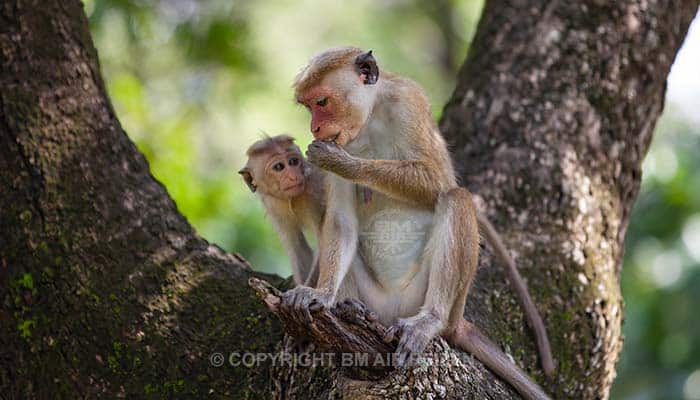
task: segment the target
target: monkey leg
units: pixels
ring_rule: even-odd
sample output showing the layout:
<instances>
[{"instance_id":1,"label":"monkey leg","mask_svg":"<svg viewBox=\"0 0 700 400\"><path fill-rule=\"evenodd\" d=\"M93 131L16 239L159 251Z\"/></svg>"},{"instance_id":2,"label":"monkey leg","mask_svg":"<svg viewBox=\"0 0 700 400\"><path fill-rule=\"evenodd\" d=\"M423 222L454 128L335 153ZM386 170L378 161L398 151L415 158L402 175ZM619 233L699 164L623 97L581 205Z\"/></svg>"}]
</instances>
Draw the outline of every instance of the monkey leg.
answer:
<instances>
[{"instance_id":1,"label":"monkey leg","mask_svg":"<svg viewBox=\"0 0 700 400\"><path fill-rule=\"evenodd\" d=\"M415 290L422 290L427 287L424 297L423 304L416 315L406 318L401 318L388 331L386 340L391 340L396 335L400 335L399 344L396 351L396 363L402 365L416 356L420 355L430 340L456 321L462 318L467 293L475 272L478 260L479 240L475 209L469 192L462 188L455 188L440 194L435 209L434 220L429 232L424 252L421 259L421 268L429 273L422 275L428 278L427 285L418 285ZM407 296L421 296L421 293L406 293Z\"/></svg>"},{"instance_id":2,"label":"monkey leg","mask_svg":"<svg viewBox=\"0 0 700 400\"><path fill-rule=\"evenodd\" d=\"M316 288L318 282L319 274L319 260L317 255L313 262L312 267L308 274L305 278L304 285L309 287Z\"/></svg>"}]
</instances>

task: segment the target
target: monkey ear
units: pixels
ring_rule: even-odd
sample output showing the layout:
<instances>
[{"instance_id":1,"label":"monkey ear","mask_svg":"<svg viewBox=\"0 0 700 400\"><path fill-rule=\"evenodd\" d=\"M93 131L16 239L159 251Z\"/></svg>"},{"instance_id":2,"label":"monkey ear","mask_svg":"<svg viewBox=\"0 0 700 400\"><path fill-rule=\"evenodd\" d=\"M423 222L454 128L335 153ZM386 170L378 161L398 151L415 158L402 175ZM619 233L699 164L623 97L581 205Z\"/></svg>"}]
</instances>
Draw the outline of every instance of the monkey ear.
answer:
<instances>
[{"instance_id":1,"label":"monkey ear","mask_svg":"<svg viewBox=\"0 0 700 400\"><path fill-rule=\"evenodd\" d=\"M357 70L359 74L364 76L363 84L375 84L377 81L379 76L379 72L377 64L375 59L372 54L372 49L367 52L359 55L355 60L355 65Z\"/></svg>"},{"instance_id":2,"label":"monkey ear","mask_svg":"<svg viewBox=\"0 0 700 400\"><path fill-rule=\"evenodd\" d=\"M252 175L247 167L244 167L244 168L238 171L238 172L243 178L245 182L251 191L251 192L255 193L257 189L257 186L253 183L253 179Z\"/></svg>"}]
</instances>

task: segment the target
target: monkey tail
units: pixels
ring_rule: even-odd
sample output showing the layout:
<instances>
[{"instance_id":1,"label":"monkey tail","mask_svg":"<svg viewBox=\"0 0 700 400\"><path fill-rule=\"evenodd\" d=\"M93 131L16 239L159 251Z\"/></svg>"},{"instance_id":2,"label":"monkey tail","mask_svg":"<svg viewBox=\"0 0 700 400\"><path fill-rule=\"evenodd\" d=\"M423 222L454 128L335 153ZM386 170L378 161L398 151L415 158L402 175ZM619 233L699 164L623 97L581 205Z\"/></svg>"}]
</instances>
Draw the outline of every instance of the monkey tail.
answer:
<instances>
[{"instance_id":1,"label":"monkey tail","mask_svg":"<svg viewBox=\"0 0 700 400\"><path fill-rule=\"evenodd\" d=\"M492 342L471 323L462 318L454 329L446 338L454 345L465 351L470 353L483 363L496 374L512 385L523 398L530 400L551 400L541 387L534 382L528 375L519 368Z\"/></svg>"},{"instance_id":2,"label":"monkey tail","mask_svg":"<svg viewBox=\"0 0 700 400\"><path fill-rule=\"evenodd\" d=\"M506 265L506 273L524 312L530 326L534 332L541 363L546 376L551 377L555 367L547 332L542 319L530 295L522 277L519 273L513 260L508 253L502 241L489 221L481 215L477 214L478 221L487 240L493 247L497 257Z\"/></svg>"}]
</instances>

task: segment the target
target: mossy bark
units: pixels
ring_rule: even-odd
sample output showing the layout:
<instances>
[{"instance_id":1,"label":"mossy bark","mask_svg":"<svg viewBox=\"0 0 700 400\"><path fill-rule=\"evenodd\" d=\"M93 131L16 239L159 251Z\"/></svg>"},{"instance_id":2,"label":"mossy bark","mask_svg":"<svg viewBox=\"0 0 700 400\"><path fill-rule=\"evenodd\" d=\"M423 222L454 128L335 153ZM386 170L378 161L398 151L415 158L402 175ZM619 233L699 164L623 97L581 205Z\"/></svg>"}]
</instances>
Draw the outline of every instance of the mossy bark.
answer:
<instances>
[{"instance_id":1,"label":"mossy bark","mask_svg":"<svg viewBox=\"0 0 700 400\"><path fill-rule=\"evenodd\" d=\"M210 356L216 353L277 351L283 329L246 284L253 273L241 256L226 253L198 236L180 213L162 185L151 176L147 162L123 132L106 95L81 3L75 0L13 1L0 4L0 355L0 393L6 398L147 397L162 398L204 396L243 398L296 397L429 397L513 398L513 392L470 357L444 364L453 374L400 374L370 385L345 378L340 371L321 368L284 369L264 363L255 368L212 366ZM503 233L548 324L559 368L557 378L543 384L558 398L606 398L620 346L621 301L618 281L624 231L640 178L640 164L663 104L665 76L698 4L694 1L654 2L640 1L569 3L528 0L519 2L488 1L469 59L460 72L458 88L445 111L441 125L453 147L465 184L484 199L482 204ZM531 337L500 268L494 268L486 246L478 279L470 296L467 313L537 379L542 381ZM264 279L283 286L283 280L268 275Z\"/></svg>"},{"instance_id":2,"label":"mossy bark","mask_svg":"<svg viewBox=\"0 0 700 400\"><path fill-rule=\"evenodd\" d=\"M155 397L160 398L232 394L233 398L264 397L271 387L266 369L212 367L208 358L214 352L272 351L282 336L280 326L245 284L252 273L242 258L226 253L197 236L160 183L151 176L147 162L123 132L106 95L81 2L75 1L5 1L0 7L0 304L0 397L9 398Z\"/></svg>"},{"instance_id":3,"label":"mossy bark","mask_svg":"<svg viewBox=\"0 0 700 400\"><path fill-rule=\"evenodd\" d=\"M488 0L468 58L458 74L458 86L446 106L440 125L451 145L464 184L480 197L480 203L502 234L525 278L548 327L554 355L559 364L555 379L546 386L555 398L606 399L615 375L615 367L622 344L621 328L623 305L619 282L625 232L641 178L641 163L651 141L655 124L663 108L667 74L698 7L698 1L589 1L581 2ZM500 268L495 268L485 246L477 285L469 297L466 314L502 343L525 368L538 364L532 338ZM532 375L542 377L536 367Z\"/></svg>"}]
</instances>

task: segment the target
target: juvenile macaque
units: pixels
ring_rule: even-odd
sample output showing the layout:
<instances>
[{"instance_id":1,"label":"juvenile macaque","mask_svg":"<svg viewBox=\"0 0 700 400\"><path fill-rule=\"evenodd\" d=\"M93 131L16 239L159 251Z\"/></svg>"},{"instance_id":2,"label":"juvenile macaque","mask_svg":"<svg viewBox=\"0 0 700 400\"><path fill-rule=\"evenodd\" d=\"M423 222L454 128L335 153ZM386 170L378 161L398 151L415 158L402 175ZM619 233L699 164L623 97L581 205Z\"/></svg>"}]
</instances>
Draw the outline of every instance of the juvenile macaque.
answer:
<instances>
[{"instance_id":1,"label":"juvenile macaque","mask_svg":"<svg viewBox=\"0 0 700 400\"><path fill-rule=\"evenodd\" d=\"M315 286L318 275L317 260L305 236L304 231L311 232L318 238L324 211L323 172L305 162L300 150L294 143L294 138L285 134L256 141L247 151L248 160L246 164L239 172L252 192L258 194L273 225L291 261L294 281L298 285Z\"/></svg>"},{"instance_id":2,"label":"juvenile macaque","mask_svg":"<svg viewBox=\"0 0 700 400\"><path fill-rule=\"evenodd\" d=\"M296 100L311 112L311 130L316 140L308 147L307 156L311 163L326 171L326 209L319 241L319 279L316 288L301 286L284 293L283 305L311 320L310 310L331 306L338 300L358 298L377 314L382 322L391 326L386 341L398 336L397 360L401 364L420 354L434 336L440 334L453 344L473 354L512 385L527 399L547 399L547 395L470 323L463 318L464 304L477 267L479 244L478 218L469 191L458 187L447 147L432 118L427 100L421 88L411 80L380 70L372 54L356 48L346 47L328 50L315 57L295 80ZM403 228L386 236L386 230L398 225ZM358 253L362 262L354 262Z\"/></svg>"}]
</instances>

